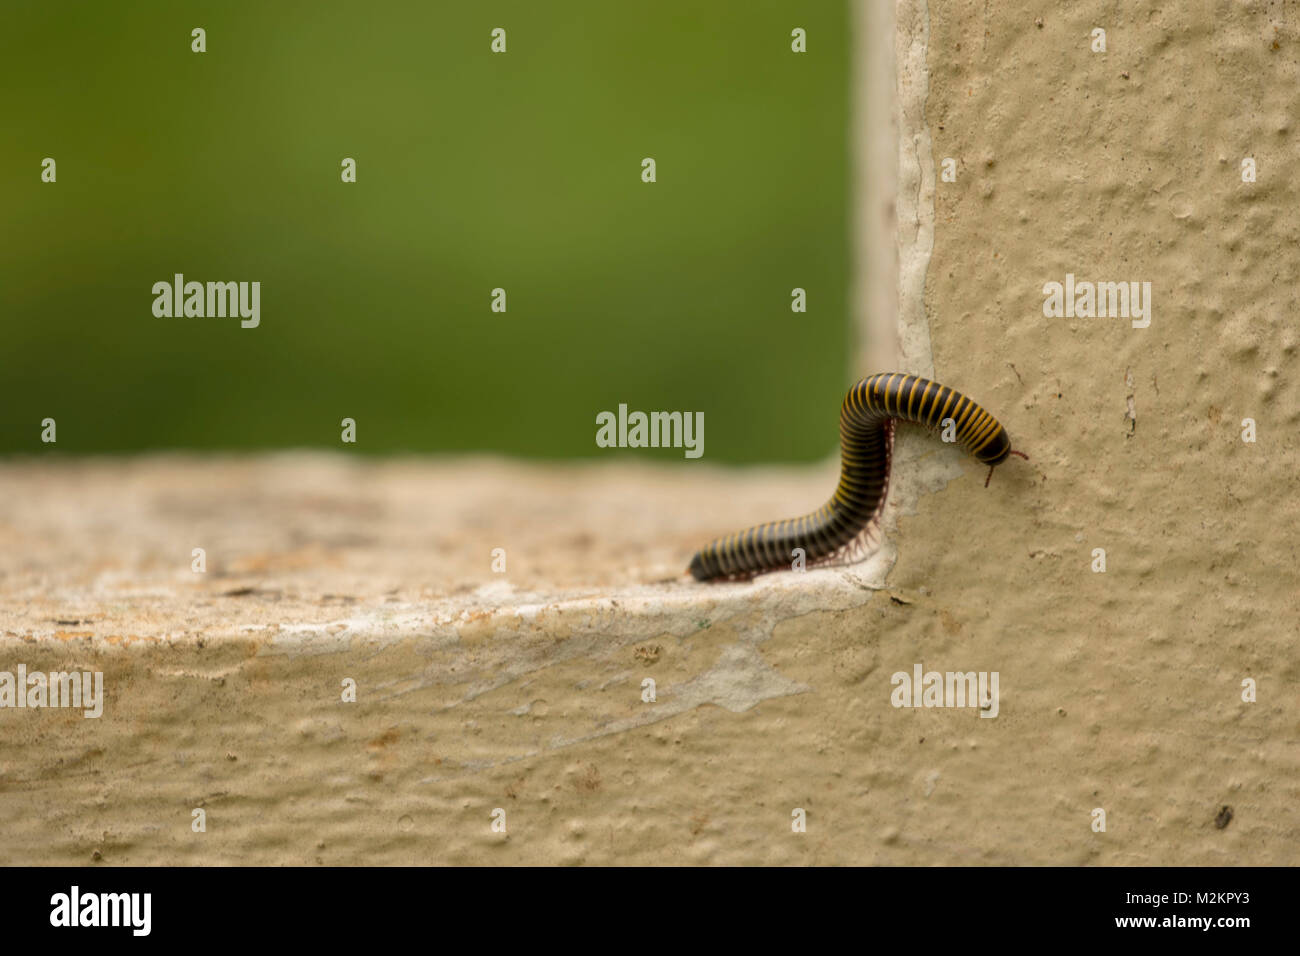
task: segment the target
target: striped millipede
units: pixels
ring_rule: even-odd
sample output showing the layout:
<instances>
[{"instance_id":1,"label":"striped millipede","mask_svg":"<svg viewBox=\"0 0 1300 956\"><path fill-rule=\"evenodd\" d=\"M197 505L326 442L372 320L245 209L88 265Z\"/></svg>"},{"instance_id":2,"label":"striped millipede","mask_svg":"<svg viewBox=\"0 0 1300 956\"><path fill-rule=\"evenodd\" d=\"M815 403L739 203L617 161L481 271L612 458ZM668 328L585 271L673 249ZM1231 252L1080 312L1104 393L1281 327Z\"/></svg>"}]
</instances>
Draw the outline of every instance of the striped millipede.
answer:
<instances>
[{"instance_id":1,"label":"striped millipede","mask_svg":"<svg viewBox=\"0 0 1300 956\"><path fill-rule=\"evenodd\" d=\"M1009 436L1003 426L977 403L953 389L921 377L903 373L881 373L863 379L850 389L843 402L840 415L841 475L837 489L827 505L803 517L757 525L711 542L694 555L689 570L697 580L744 576L791 566L794 549L802 549L808 564L837 555L868 529L879 515L887 494L895 421L902 420L932 428L951 418L956 442L979 461L990 466L986 487L995 467L1014 454L1027 459L1027 455L1011 448Z\"/></svg>"}]
</instances>

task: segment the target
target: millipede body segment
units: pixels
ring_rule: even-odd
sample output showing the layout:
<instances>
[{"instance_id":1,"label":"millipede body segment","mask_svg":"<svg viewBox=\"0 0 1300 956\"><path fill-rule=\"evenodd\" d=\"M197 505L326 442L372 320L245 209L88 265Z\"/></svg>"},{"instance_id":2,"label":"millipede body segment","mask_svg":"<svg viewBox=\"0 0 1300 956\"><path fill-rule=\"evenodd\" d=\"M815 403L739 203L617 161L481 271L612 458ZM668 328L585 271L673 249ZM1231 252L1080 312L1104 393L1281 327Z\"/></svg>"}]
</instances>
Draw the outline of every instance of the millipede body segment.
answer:
<instances>
[{"instance_id":1,"label":"millipede body segment","mask_svg":"<svg viewBox=\"0 0 1300 956\"><path fill-rule=\"evenodd\" d=\"M956 443L991 470L1011 454L1024 455L1011 448L1009 436L1001 424L980 405L954 389L912 374L882 373L865 378L849 390L841 406L840 425L842 464L839 484L830 500L818 510L802 517L758 525L713 541L695 554L690 565L691 574L700 581L791 567L794 549L802 549L809 564L836 554L856 539L879 514L887 493L895 420L903 420L933 428L952 418Z\"/></svg>"}]
</instances>

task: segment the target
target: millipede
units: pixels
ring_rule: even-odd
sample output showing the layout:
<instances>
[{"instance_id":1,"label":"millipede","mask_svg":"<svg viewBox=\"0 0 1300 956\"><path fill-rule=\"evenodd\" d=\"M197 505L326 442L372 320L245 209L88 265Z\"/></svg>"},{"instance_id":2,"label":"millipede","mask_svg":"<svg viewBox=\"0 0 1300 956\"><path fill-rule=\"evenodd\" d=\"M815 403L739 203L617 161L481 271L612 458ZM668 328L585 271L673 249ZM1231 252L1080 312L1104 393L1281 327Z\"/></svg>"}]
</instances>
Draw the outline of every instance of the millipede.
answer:
<instances>
[{"instance_id":1,"label":"millipede","mask_svg":"<svg viewBox=\"0 0 1300 956\"><path fill-rule=\"evenodd\" d=\"M849 390L842 402L840 420L841 472L838 485L830 500L817 511L798 518L760 524L711 542L695 554L688 569L696 580L743 577L790 566L796 549L802 549L808 564L831 559L843 551L872 526L882 510L888 489L895 422L905 421L933 428L951 418L956 443L977 460L989 466L988 484L994 469L1012 455L1027 459L1025 453L1014 450L1004 426L980 405L958 391L922 377L903 373L880 373L861 380Z\"/></svg>"}]
</instances>

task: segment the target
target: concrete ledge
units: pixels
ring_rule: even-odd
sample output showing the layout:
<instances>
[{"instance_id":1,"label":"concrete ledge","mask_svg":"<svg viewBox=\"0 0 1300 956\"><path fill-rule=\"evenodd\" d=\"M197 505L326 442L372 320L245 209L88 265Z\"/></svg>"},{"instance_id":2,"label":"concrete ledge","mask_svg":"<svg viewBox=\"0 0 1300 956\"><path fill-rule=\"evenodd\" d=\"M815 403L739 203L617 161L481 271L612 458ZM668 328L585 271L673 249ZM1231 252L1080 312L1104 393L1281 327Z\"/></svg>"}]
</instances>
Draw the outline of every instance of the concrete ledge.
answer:
<instances>
[{"instance_id":1,"label":"concrete ledge","mask_svg":"<svg viewBox=\"0 0 1300 956\"><path fill-rule=\"evenodd\" d=\"M98 719L70 710L0 710L6 741L0 771L1 862L331 862L467 860L495 844L486 814L499 805L535 819L550 797L524 811L516 801L532 766L554 757L592 793L611 763L592 761L593 743L678 733L657 726L693 712L739 712L812 689L765 658L762 648L782 623L860 609L884 583L885 553L859 565L766 576L741 584L701 585L681 571L692 547L712 533L815 505L834 483L825 467L736 473L712 467L530 466L487 460L447 463L358 461L331 455L285 454L262 459L154 458L0 465L0 479L13 493L0 508L0 650L9 669L103 672L106 701ZM553 842L566 835L551 832L529 859L581 858ZM208 813L208 832L190 832L192 810ZM206 549L207 573L191 570L193 547ZM505 548L506 573L490 570L495 547ZM641 699L646 677L657 682L655 703ZM356 681L356 703L343 702L343 681ZM414 850L418 832L444 849ZM458 819L468 842L451 839Z\"/></svg>"}]
</instances>

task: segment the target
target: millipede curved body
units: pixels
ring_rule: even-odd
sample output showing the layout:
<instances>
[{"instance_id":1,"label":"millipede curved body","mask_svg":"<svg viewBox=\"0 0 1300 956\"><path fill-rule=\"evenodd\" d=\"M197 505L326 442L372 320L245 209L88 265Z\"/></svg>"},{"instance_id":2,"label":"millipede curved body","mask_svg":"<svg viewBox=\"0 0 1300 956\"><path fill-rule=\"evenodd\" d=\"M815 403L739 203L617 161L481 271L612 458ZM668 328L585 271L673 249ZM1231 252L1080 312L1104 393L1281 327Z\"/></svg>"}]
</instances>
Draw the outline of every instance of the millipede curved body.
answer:
<instances>
[{"instance_id":1,"label":"millipede curved body","mask_svg":"<svg viewBox=\"0 0 1300 956\"><path fill-rule=\"evenodd\" d=\"M1011 454L1024 455L1012 449L1007 431L991 414L960 392L919 376L901 373L883 373L864 378L849 390L841 406L840 427L842 464L839 484L830 500L818 510L802 517L758 525L715 540L696 553L689 567L696 580L747 575L791 566L794 549L802 549L809 564L836 554L856 539L878 516L887 492L895 421L900 419L933 428L952 418L956 443L981 462L995 468Z\"/></svg>"}]
</instances>

